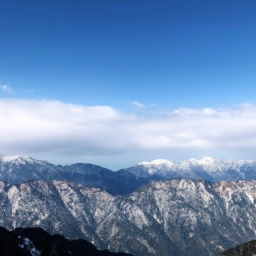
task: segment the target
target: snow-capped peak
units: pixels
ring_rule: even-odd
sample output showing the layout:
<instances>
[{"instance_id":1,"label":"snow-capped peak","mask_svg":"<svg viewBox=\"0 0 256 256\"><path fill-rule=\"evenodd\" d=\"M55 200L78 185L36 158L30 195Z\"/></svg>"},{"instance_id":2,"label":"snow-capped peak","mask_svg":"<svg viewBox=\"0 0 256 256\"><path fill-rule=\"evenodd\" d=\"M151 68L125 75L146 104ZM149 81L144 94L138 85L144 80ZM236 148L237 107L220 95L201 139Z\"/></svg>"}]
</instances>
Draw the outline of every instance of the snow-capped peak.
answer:
<instances>
[{"instance_id":1,"label":"snow-capped peak","mask_svg":"<svg viewBox=\"0 0 256 256\"><path fill-rule=\"evenodd\" d=\"M198 159L193 158L189 159L190 162L199 164L204 165L211 165L217 162L219 159L218 159L211 157L205 157L201 159L196 160Z\"/></svg>"},{"instance_id":2,"label":"snow-capped peak","mask_svg":"<svg viewBox=\"0 0 256 256\"><path fill-rule=\"evenodd\" d=\"M40 160L36 160L30 157L21 157L18 155L13 156L5 155L4 156L0 156L0 162L4 164L24 164L28 163L32 164L36 163L43 164L43 165L48 162L46 161Z\"/></svg>"},{"instance_id":3,"label":"snow-capped peak","mask_svg":"<svg viewBox=\"0 0 256 256\"><path fill-rule=\"evenodd\" d=\"M168 160L164 159L156 159L158 160L154 160L150 162L144 161L137 164L139 165L162 165L173 166L174 164L174 163Z\"/></svg>"},{"instance_id":4,"label":"snow-capped peak","mask_svg":"<svg viewBox=\"0 0 256 256\"><path fill-rule=\"evenodd\" d=\"M3 162L12 162L17 160L21 158L19 155L15 155L17 156L1 156L0 158L2 161Z\"/></svg>"}]
</instances>

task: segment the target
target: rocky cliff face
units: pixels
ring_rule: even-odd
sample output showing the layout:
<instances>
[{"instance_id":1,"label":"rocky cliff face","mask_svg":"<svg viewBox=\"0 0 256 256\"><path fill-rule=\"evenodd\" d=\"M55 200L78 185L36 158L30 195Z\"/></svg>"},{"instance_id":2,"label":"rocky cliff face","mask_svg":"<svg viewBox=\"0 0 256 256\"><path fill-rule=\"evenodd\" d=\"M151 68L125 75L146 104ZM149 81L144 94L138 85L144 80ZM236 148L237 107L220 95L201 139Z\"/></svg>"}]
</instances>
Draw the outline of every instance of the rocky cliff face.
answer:
<instances>
[{"instance_id":1,"label":"rocky cliff face","mask_svg":"<svg viewBox=\"0 0 256 256\"><path fill-rule=\"evenodd\" d=\"M148 256L186 255L209 256L214 255L234 246L256 238L256 210L254 201L256 196L256 182L250 181L212 183L182 179L166 181L156 181L146 185L128 195L114 196L97 188L91 188L64 181L47 182L43 181L31 181L16 185L9 185L0 181L0 225L10 229L18 227L41 227L52 234L56 233L64 235L70 239L83 238L103 249L108 249L115 251L131 252L135 255Z\"/></svg>"}]
</instances>

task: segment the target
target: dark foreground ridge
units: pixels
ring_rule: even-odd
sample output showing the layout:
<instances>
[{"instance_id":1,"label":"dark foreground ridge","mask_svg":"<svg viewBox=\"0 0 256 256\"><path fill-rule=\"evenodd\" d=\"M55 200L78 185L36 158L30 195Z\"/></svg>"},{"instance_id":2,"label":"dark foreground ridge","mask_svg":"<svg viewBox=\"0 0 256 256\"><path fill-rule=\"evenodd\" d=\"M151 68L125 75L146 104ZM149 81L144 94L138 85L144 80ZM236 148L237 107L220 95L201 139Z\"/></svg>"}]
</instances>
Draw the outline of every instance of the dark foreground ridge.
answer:
<instances>
[{"instance_id":1,"label":"dark foreground ridge","mask_svg":"<svg viewBox=\"0 0 256 256\"><path fill-rule=\"evenodd\" d=\"M221 254L218 255L221 256L251 256L256 255L256 240L252 240L252 241L245 243L241 245L239 245L234 248L228 250Z\"/></svg>"},{"instance_id":2,"label":"dark foreground ridge","mask_svg":"<svg viewBox=\"0 0 256 256\"><path fill-rule=\"evenodd\" d=\"M106 250L102 251L97 249L94 245L85 240L81 239L72 241L67 239L63 236L59 235L51 235L42 229L40 228L17 228L13 231L9 231L1 226L0 229L0 248L1 256L17 256L21 255L28 256L52 256L50 255L59 256L132 256L132 254L124 253L116 253L110 252Z\"/></svg>"}]
</instances>

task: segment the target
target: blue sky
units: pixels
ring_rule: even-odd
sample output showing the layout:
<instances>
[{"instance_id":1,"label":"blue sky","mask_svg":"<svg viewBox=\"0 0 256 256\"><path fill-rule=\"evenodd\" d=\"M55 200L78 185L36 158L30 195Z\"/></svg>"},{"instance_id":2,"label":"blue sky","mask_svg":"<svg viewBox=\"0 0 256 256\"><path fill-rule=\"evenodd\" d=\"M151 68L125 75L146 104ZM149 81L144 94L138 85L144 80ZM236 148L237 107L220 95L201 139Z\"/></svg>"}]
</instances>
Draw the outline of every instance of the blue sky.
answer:
<instances>
[{"instance_id":1,"label":"blue sky","mask_svg":"<svg viewBox=\"0 0 256 256\"><path fill-rule=\"evenodd\" d=\"M52 146L54 142L57 149L48 154L49 149L39 141L42 136L41 128L34 123L34 133L39 130L32 141L38 141L36 153L30 142L9 139L6 143L0 143L0 154L10 154L31 155L39 158L43 157L54 162L68 163L72 161L93 162L112 168L117 168L144 160L150 160L161 157L173 160L181 160L188 157L202 157L206 155L237 158L253 158L256 147L244 147L244 139L234 134L238 144L226 148L225 145L214 144L209 137L192 136L197 126L206 121L204 110L208 109L229 115L231 119L236 115L237 127L232 127L232 123L212 116L216 129L224 125L247 137L249 127L254 135L254 107L256 103L256 64L256 2L252 0L242 1L217 0L213 1L190 0L166 1L123 0L79 1L72 0L52 1L11 0L0 2L0 99L2 106L1 121L7 125L0 135L7 137L15 127L24 127L12 132L26 138L26 129L31 134L25 122L16 117L17 109L24 109L18 116L35 122L35 116L41 120L42 108L48 109L50 114L44 116L47 120L43 127L45 139ZM82 108L98 112L97 105L108 117L109 107L112 112L110 120L112 126L102 124L105 129L116 129L118 139L124 146L118 146L113 143L114 133L98 140L104 132L100 131L90 137L91 141L86 137L73 137L75 124L69 119L62 120L56 126L64 122L67 126L73 124L71 129L57 141L53 142L54 132L52 116L69 105L78 123L88 118L87 114L78 112ZM169 133L156 127L167 121L174 126L175 121L169 117L182 112L183 123L174 128L186 135L186 141L175 141L177 132ZM151 135L140 144L138 132L144 131L141 126L150 126L146 131L152 130ZM195 124L185 122L189 117L183 114L203 113ZM169 143L146 145L148 140L154 141L151 136L160 139L164 137ZM117 124L126 123L132 130L124 134ZM218 141L225 139L214 131L210 135ZM251 116L246 127L241 116ZM133 137L133 143L125 149L129 136ZM74 142L74 150L69 152L66 147ZM83 141L85 146L81 148L76 141ZM180 150L184 144L191 145L185 150ZM186 125L191 126L191 130L182 130ZM70 144L63 143L69 135ZM112 120L112 114L122 118ZM13 121L7 120L7 116L12 116ZM243 131L236 128L241 126L245 127ZM94 127L87 122L86 127ZM101 144L104 139L107 145ZM8 114L2 109L8 109ZM61 150L67 151L64 155Z\"/></svg>"}]
</instances>

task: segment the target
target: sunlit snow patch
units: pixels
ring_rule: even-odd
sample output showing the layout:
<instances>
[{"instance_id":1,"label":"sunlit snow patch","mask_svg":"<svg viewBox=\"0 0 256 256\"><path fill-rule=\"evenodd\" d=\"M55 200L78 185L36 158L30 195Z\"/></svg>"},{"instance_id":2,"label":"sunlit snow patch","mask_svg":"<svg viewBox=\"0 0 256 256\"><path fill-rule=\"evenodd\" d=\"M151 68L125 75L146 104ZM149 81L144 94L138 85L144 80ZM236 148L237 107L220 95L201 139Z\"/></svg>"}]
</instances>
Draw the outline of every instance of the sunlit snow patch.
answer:
<instances>
[{"instance_id":1,"label":"sunlit snow patch","mask_svg":"<svg viewBox=\"0 0 256 256\"><path fill-rule=\"evenodd\" d=\"M27 238L23 238L22 244L21 242L19 245L19 247L27 250L30 251L31 255L32 256L41 256L41 252L34 247L36 246L34 246L32 241L31 240Z\"/></svg>"}]
</instances>

